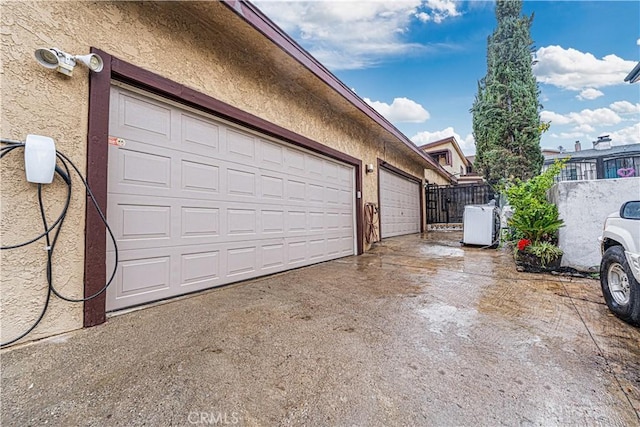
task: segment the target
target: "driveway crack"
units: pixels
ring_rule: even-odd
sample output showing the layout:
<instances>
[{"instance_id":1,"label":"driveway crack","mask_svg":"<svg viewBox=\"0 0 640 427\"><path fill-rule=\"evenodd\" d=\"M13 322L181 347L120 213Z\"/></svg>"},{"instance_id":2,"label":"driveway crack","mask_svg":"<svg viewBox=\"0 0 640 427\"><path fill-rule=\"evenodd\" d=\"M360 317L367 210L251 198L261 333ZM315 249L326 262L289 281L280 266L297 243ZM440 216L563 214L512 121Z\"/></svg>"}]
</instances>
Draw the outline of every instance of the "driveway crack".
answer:
<instances>
[{"instance_id":1,"label":"driveway crack","mask_svg":"<svg viewBox=\"0 0 640 427\"><path fill-rule=\"evenodd\" d=\"M640 421L640 413L636 409L633 404L629 395L624 388L621 383L617 375L613 369L606 354L598 344L580 312L575 304L574 299L569 293L564 283L560 281L566 295L569 299L580 320L584 326L589 335L589 336L596 347L599 353L602 357L608 370L613 376L619 388L622 392L639 421Z\"/></svg>"}]
</instances>

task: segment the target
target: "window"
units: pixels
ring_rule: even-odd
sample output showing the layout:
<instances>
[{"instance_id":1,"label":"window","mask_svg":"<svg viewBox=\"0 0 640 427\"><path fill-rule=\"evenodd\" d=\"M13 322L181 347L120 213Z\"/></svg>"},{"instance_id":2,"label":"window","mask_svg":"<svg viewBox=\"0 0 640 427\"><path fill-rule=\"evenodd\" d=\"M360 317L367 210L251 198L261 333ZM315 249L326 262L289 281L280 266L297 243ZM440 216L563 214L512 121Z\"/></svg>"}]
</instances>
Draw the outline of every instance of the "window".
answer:
<instances>
[{"instance_id":1,"label":"window","mask_svg":"<svg viewBox=\"0 0 640 427\"><path fill-rule=\"evenodd\" d=\"M640 176L640 156L636 156L634 157L622 158L606 160L604 162L604 179Z\"/></svg>"},{"instance_id":2,"label":"window","mask_svg":"<svg viewBox=\"0 0 640 427\"><path fill-rule=\"evenodd\" d=\"M436 151L428 153L432 158L442 166L449 165L451 165L451 155L449 150L443 150L441 151Z\"/></svg>"}]
</instances>

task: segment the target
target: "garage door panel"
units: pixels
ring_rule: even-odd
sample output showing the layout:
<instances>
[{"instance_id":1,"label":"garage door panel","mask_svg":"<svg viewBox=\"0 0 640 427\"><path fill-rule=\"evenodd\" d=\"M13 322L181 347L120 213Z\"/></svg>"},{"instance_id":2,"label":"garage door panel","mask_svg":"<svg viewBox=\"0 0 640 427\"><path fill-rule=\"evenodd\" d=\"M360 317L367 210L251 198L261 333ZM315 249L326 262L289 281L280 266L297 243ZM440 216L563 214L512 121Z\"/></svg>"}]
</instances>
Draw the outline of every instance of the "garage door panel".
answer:
<instances>
[{"instance_id":1,"label":"garage door panel","mask_svg":"<svg viewBox=\"0 0 640 427\"><path fill-rule=\"evenodd\" d=\"M128 260L121 261L119 274L122 278L118 281L122 284L121 295L125 297L131 295L162 290L168 290L170 286L170 274L171 270L170 266L171 262L170 256L164 256L160 257Z\"/></svg>"},{"instance_id":2,"label":"garage door panel","mask_svg":"<svg viewBox=\"0 0 640 427\"><path fill-rule=\"evenodd\" d=\"M181 189L183 192L195 192L194 197L206 197L199 193L219 194L220 190L220 169L218 165L199 162L182 159L180 164L181 176Z\"/></svg>"},{"instance_id":3,"label":"garage door panel","mask_svg":"<svg viewBox=\"0 0 640 427\"><path fill-rule=\"evenodd\" d=\"M297 179L287 179L286 184L286 198L291 201L307 202L306 184L304 181Z\"/></svg>"},{"instance_id":4,"label":"garage door panel","mask_svg":"<svg viewBox=\"0 0 640 427\"><path fill-rule=\"evenodd\" d=\"M172 290L171 281L172 262L171 255L164 252L157 251L146 254L138 254L132 258L127 256L126 250L119 254L119 265L113 282L107 290L107 299L110 304L117 304L129 306L141 303L150 300L159 299L171 295ZM107 254L107 266L113 265L113 251Z\"/></svg>"},{"instance_id":5,"label":"garage door panel","mask_svg":"<svg viewBox=\"0 0 640 427\"><path fill-rule=\"evenodd\" d=\"M171 236L171 206L130 204L118 204L121 221L117 222L120 225L119 232L121 240L136 239L169 239Z\"/></svg>"},{"instance_id":6,"label":"garage door panel","mask_svg":"<svg viewBox=\"0 0 640 427\"><path fill-rule=\"evenodd\" d=\"M227 195L232 196L254 197L256 194L256 175L253 171L236 169L230 166L226 171L226 181Z\"/></svg>"},{"instance_id":7,"label":"garage door panel","mask_svg":"<svg viewBox=\"0 0 640 427\"><path fill-rule=\"evenodd\" d=\"M287 148L285 148L284 155L285 171L289 174L297 176L302 177L306 175L305 161L305 157L304 153Z\"/></svg>"},{"instance_id":8,"label":"garage door panel","mask_svg":"<svg viewBox=\"0 0 640 427\"><path fill-rule=\"evenodd\" d=\"M333 162L329 162L325 161L323 164L323 168L322 179L326 182L330 183L333 185L340 182L342 178L341 169L342 171L343 167ZM349 175L348 170L346 175Z\"/></svg>"},{"instance_id":9,"label":"garage door panel","mask_svg":"<svg viewBox=\"0 0 640 427\"><path fill-rule=\"evenodd\" d=\"M256 270L257 260L257 248L254 244L249 246L246 246L229 249L227 253L227 277L231 277L239 275L253 272Z\"/></svg>"},{"instance_id":10,"label":"garage door panel","mask_svg":"<svg viewBox=\"0 0 640 427\"><path fill-rule=\"evenodd\" d=\"M299 240L291 239L287 239L287 254L288 264L293 267L303 265L305 264L308 258L308 247L306 239Z\"/></svg>"},{"instance_id":11,"label":"garage door panel","mask_svg":"<svg viewBox=\"0 0 640 427\"><path fill-rule=\"evenodd\" d=\"M319 184L309 183L308 186L308 201L311 203L317 203L321 204L325 203L325 190L324 186Z\"/></svg>"},{"instance_id":12,"label":"garage door panel","mask_svg":"<svg viewBox=\"0 0 640 427\"><path fill-rule=\"evenodd\" d=\"M284 267L286 262L286 248L283 240L282 242L267 244L263 244L261 247L261 252L262 256L261 263L261 270L264 271L273 270Z\"/></svg>"},{"instance_id":13,"label":"garage door panel","mask_svg":"<svg viewBox=\"0 0 640 427\"><path fill-rule=\"evenodd\" d=\"M171 165L172 161L170 156L164 156L158 153L153 154L137 150L130 146L130 147L120 149L112 148L117 154L117 158L114 165L117 169L118 173L113 175L119 185L153 187L160 188L164 190L171 188Z\"/></svg>"},{"instance_id":14,"label":"garage door panel","mask_svg":"<svg viewBox=\"0 0 640 427\"><path fill-rule=\"evenodd\" d=\"M242 165L246 165L257 166L256 161L256 145L259 140L257 138L250 134L226 128L226 142L225 146L229 161L235 161Z\"/></svg>"},{"instance_id":15,"label":"garage door panel","mask_svg":"<svg viewBox=\"0 0 640 427\"><path fill-rule=\"evenodd\" d=\"M261 140L260 147L261 150L260 167L267 170L276 171L282 171L284 166L284 148L281 146L267 141Z\"/></svg>"},{"instance_id":16,"label":"garage door panel","mask_svg":"<svg viewBox=\"0 0 640 427\"><path fill-rule=\"evenodd\" d=\"M198 237L213 238L220 235L220 208L216 207L196 206L181 206L181 214L180 223L183 224L181 230L181 237L191 238Z\"/></svg>"},{"instance_id":17,"label":"garage door panel","mask_svg":"<svg viewBox=\"0 0 640 427\"><path fill-rule=\"evenodd\" d=\"M182 149L187 152L197 154L201 156L218 157L220 149L220 127L214 123L185 113L180 114L181 126L181 139Z\"/></svg>"},{"instance_id":18,"label":"garage door panel","mask_svg":"<svg viewBox=\"0 0 640 427\"><path fill-rule=\"evenodd\" d=\"M284 192L285 182L284 178L279 176L275 176L275 174L266 174L262 173L260 177L259 185L260 191L260 196L265 199L269 199L284 200Z\"/></svg>"},{"instance_id":19,"label":"garage door panel","mask_svg":"<svg viewBox=\"0 0 640 427\"><path fill-rule=\"evenodd\" d=\"M326 238L318 238L316 239L311 239L309 242L309 256L311 260L316 260L323 259L326 253Z\"/></svg>"},{"instance_id":20,"label":"garage door panel","mask_svg":"<svg viewBox=\"0 0 640 427\"><path fill-rule=\"evenodd\" d=\"M325 229L325 216L324 212L309 211L308 215L309 223L309 231L321 231Z\"/></svg>"},{"instance_id":21,"label":"garage door panel","mask_svg":"<svg viewBox=\"0 0 640 427\"><path fill-rule=\"evenodd\" d=\"M180 254L180 275L181 273L180 283L182 288L193 285L206 283L211 286L220 279L220 251L215 250L211 251L200 251Z\"/></svg>"},{"instance_id":22,"label":"garage door panel","mask_svg":"<svg viewBox=\"0 0 640 427\"><path fill-rule=\"evenodd\" d=\"M324 164L323 159L318 158L313 156L306 156L306 166L307 166L306 170L308 174L311 178L320 179L324 177Z\"/></svg>"},{"instance_id":23,"label":"garage door panel","mask_svg":"<svg viewBox=\"0 0 640 427\"><path fill-rule=\"evenodd\" d=\"M161 105L141 96L133 96L128 94L112 92L110 103L110 133L126 139L133 139L149 141L154 145L163 146L169 146L172 139L172 112L171 108Z\"/></svg>"},{"instance_id":24,"label":"garage door panel","mask_svg":"<svg viewBox=\"0 0 640 427\"><path fill-rule=\"evenodd\" d=\"M113 310L349 255L355 253L354 188L354 168L292 146L260 137L254 133L159 100L113 87L110 135L125 138L126 147L109 146L108 206L107 215L117 240L123 271L119 271L114 287L107 292L107 310ZM113 248L107 246L107 259L113 262ZM129 108L127 121L119 108ZM158 133L168 135L168 142L158 137ZM157 120L168 120L162 127ZM140 117L150 110L149 117Z\"/></svg>"},{"instance_id":25,"label":"garage door panel","mask_svg":"<svg viewBox=\"0 0 640 427\"><path fill-rule=\"evenodd\" d=\"M143 200L139 200L136 198L125 198L117 201L112 201L108 207L107 216L111 229L115 237L119 247L126 248L128 241L134 241L138 242L151 240L156 244L163 244L158 241L165 241L169 245L172 234L171 229L171 219L172 205L157 204L157 200L147 198L147 203Z\"/></svg>"},{"instance_id":26,"label":"garage door panel","mask_svg":"<svg viewBox=\"0 0 640 427\"><path fill-rule=\"evenodd\" d=\"M285 210L276 208L263 208L260 213L260 219L261 217L260 226L260 230L262 234L268 235L279 234L283 234L285 230Z\"/></svg>"}]
</instances>

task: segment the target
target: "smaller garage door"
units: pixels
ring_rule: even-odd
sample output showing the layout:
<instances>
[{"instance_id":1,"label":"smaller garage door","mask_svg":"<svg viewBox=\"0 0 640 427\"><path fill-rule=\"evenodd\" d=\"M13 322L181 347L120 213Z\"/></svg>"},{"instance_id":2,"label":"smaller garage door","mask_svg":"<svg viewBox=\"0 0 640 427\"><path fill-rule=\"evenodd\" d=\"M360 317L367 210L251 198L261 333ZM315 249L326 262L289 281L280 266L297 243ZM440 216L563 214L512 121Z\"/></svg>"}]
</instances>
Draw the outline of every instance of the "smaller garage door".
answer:
<instances>
[{"instance_id":1,"label":"smaller garage door","mask_svg":"<svg viewBox=\"0 0 640 427\"><path fill-rule=\"evenodd\" d=\"M383 238L408 234L419 233L420 229L421 208L420 201L420 186L418 182L406 178L382 168L380 168L379 181L380 179L380 207L381 237Z\"/></svg>"}]
</instances>

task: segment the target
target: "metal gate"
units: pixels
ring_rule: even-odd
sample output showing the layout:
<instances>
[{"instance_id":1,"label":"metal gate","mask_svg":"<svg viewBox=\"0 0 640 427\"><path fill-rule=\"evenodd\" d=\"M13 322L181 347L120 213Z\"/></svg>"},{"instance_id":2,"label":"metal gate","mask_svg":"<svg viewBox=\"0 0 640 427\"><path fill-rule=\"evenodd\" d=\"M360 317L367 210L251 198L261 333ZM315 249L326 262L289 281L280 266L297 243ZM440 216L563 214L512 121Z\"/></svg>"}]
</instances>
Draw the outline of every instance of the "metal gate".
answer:
<instances>
[{"instance_id":1,"label":"metal gate","mask_svg":"<svg viewBox=\"0 0 640 427\"><path fill-rule=\"evenodd\" d=\"M434 184L426 185L425 191L425 195L427 215L427 224L463 223L464 206L471 204L486 204L496 196L489 184L472 184L445 186L441 186Z\"/></svg>"}]
</instances>

